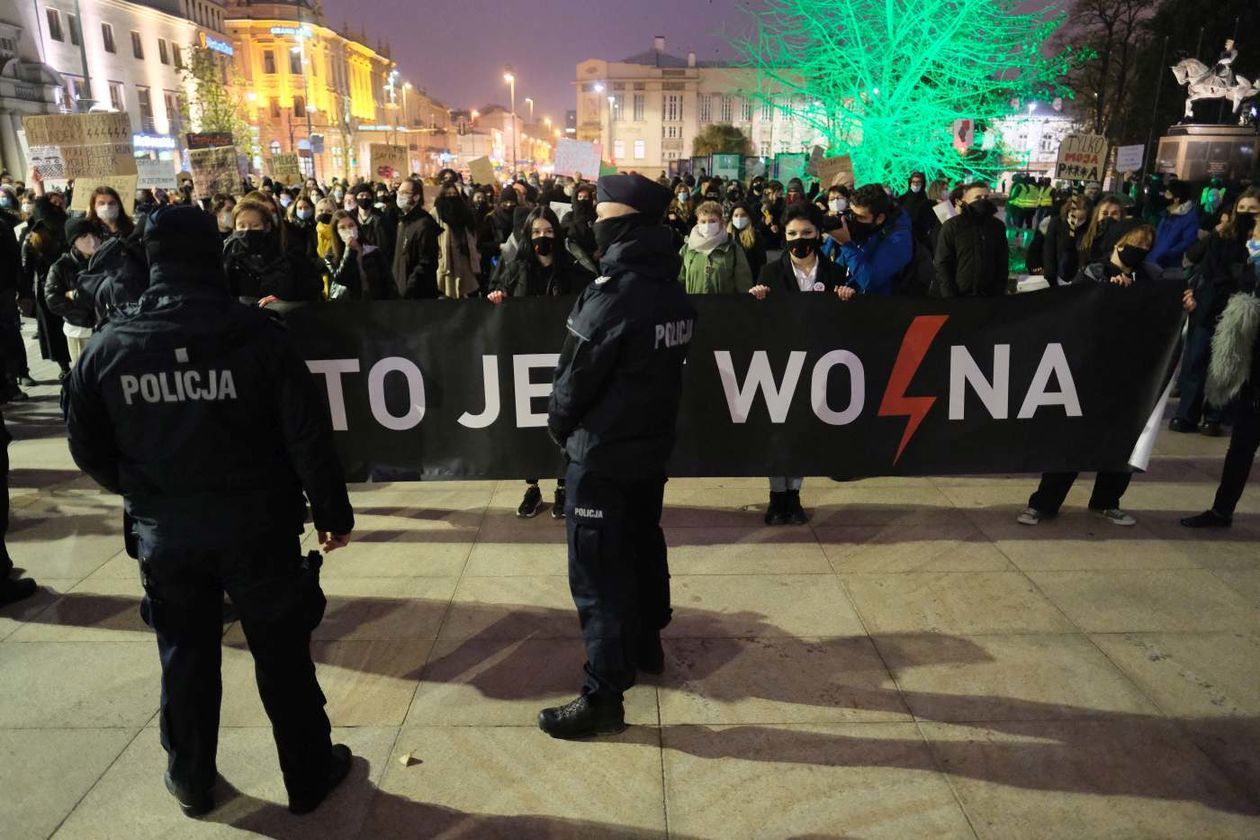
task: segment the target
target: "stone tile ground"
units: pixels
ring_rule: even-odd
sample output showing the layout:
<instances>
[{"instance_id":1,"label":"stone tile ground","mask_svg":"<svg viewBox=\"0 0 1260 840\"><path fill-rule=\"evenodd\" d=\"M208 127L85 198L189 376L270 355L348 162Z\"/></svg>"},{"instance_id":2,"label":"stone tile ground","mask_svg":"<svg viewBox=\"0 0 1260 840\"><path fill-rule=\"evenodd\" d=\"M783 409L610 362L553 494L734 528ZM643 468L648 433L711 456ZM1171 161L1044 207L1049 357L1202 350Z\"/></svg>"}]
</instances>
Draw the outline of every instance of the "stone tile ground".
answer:
<instances>
[{"instance_id":1,"label":"stone tile ground","mask_svg":"<svg viewBox=\"0 0 1260 840\"><path fill-rule=\"evenodd\" d=\"M362 516L359 540L324 568L330 609L313 647L337 735L359 755L351 778L319 812L299 820L286 813L274 751L240 630L225 628L221 808L199 823L184 819L162 786L163 758L157 735L158 663L154 641L136 614L140 591L134 566L121 552L119 501L99 493L68 459L53 386L4 412L14 433L10 546L17 561L46 587L35 599L0 612L0 838L349 837L918 838L1260 837L1260 490L1245 498L1235 529L1196 540L1175 519L1209 504L1226 441L1165 434L1151 472L1137 478L1125 501L1142 523L1126 531L1091 518L1081 509L1089 488L1076 488L1061 519L1031 530L1012 523L1035 481L1025 476L878 479L845 484L810 479L803 496L816 515L811 527L770 530L759 525L762 480L679 480L669 484L666 523L673 557L676 620L666 633L667 671L628 693L628 732L597 743L552 742L535 728L536 710L575 691L582 654L566 584L562 526L548 518L516 520L520 482L363 486L352 494Z\"/></svg>"}]
</instances>

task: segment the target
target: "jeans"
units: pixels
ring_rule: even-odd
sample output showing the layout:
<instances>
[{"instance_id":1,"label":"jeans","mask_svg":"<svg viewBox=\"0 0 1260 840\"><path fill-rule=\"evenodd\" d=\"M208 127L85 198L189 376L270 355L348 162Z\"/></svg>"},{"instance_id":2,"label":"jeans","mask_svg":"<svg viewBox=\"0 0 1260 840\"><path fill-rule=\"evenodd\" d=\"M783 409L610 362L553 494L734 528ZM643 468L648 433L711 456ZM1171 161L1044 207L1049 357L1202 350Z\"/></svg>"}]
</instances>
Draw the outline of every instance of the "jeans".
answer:
<instances>
[{"instance_id":1,"label":"jeans","mask_svg":"<svg viewBox=\"0 0 1260 840\"><path fill-rule=\"evenodd\" d=\"M1214 325L1199 325L1192 322L1188 329L1178 382L1180 400L1175 417L1195 425L1202 420L1219 423L1222 419L1222 407L1205 405L1204 396L1208 367L1211 355L1211 343L1214 332Z\"/></svg>"}]
</instances>

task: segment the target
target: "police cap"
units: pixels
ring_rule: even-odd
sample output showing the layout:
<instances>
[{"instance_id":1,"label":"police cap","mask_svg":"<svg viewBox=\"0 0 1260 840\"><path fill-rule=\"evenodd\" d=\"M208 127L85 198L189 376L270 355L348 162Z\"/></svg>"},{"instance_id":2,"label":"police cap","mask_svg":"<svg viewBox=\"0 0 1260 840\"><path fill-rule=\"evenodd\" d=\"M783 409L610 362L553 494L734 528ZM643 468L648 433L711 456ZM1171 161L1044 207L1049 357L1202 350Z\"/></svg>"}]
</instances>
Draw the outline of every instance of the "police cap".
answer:
<instances>
[{"instance_id":1,"label":"police cap","mask_svg":"<svg viewBox=\"0 0 1260 840\"><path fill-rule=\"evenodd\" d=\"M165 263L182 263L200 266L219 265L222 258L222 243L215 217L192 205L173 205L162 207L150 214L143 236L143 241L150 264Z\"/></svg>"},{"instance_id":2,"label":"police cap","mask_svg":"<svg viewBox=\"0 0 1260 840\"><path fill-rule=\"evenodd\" d=\"M612 202L626 204L645 216L657 220L663 216L672 198L672 193L668 188L639 174L618 174L600 177L596 184L597 202Z\"/></svg>"}]
</instances>

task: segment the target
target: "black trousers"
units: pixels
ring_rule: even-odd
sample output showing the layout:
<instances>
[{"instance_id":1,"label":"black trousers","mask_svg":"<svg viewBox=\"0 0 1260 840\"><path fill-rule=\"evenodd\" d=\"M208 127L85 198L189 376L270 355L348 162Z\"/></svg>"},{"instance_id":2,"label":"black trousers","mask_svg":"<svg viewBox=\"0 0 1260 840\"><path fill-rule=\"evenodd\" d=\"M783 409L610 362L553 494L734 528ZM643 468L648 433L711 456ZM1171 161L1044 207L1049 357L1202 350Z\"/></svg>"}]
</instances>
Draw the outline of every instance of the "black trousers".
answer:
<instances>
[{"instance_id":1,"label":"black trousers","mask_svg":"<svg viewBox=\"0 0 1260 840\"><path fill-rule=\"evenodd\" d=\"M6 542L10 511L9 496L9 480L10 463L8 453L8 447L12 440L2 417L0 417L0 577L7 577L12 570L12 562L9 556Z\"/></svg>"},{"instance_id":2,"label":"black trousers","mask_svg":"<svg viewBox=\"0 0 1260 840\"><path fill-rule=\"evenodd\" d=\"M1073 472L1043 474L1039 487L1029 499L1028 506L1048 515L1057 514L1079 473ZM1132 472L1098 472L1089 504L1090 510L1105 510L1119 507L1120 501L1132 478Z\"/></svg>"},{"instance_id":3,"label":"black trousers","mask_svg":"<svg viewBox=\"0 0 1260 840\"><path fill-rule=\"evenodd\" d=\"M1180 400L1175 417L1197 425L1202 420L1220 423L1222 419L1222 408L1205 404L1204 396L1211 351L1211 343L1215 328L1214 324L1203 325L1192 323L1188 329L1178 382Z\"/></svg>"},{"instance_id":4,"label":"black trousers","mask_svg":"<svg viewBox=\"0 0 1260 840\"><path fill-rule=\"evenodd\" d=\"M671 619L669 576L665 538L660 525L665 479L624 480L586 470L581 464L570 463L567 472L566 524L568 537L570 586L581 624L587 657L583 693L621 699L623 692L634 684L641 637L660 632Z\"/></svg>"},{"instance_id":5,"label":"black trousers","mask_svg":"<svg viewBox=\"0 0 1260 840\"><path fill-rule=\"evenodd\" d=\"M146 594L141 612L156 632L162 670L160 729L172 779L188 790L204 790L214 785L221 693L221 647L223 594L226 590L236 605L254 662L258 689L272 727L286 786L291 796L315 792L325 778L331 749L330 728L310 651L311 632L321 622L326 602L318 581L318 553L314 562L301 557L297 536L284 536L226 551L174 548L140 542L140 570Z\"/></svg>"},{"instance_id":6,"label":"black trousers","mask_svg":"<svg viewBox=\"0 0 1260 840\"><path fill-rule=\"evenodd\" d=\"M1237 413L1224 463L1222 475L1213 507L1216 512L1226 516L1232 516L1245 488L1260 441L1260 393L1248 385L1238 399Z\"/></svg>"}]
</instances>

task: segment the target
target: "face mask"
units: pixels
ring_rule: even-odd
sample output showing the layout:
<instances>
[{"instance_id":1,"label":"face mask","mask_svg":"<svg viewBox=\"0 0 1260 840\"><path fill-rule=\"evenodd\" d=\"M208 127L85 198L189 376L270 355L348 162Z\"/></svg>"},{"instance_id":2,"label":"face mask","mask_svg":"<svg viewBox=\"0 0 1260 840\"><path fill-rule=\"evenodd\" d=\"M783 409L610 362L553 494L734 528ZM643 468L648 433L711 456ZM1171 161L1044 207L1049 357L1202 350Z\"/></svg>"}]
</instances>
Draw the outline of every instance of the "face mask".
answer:
<instances>
[{"instance_id":1,"label":"face mask","mask_svg":"<svg viewBox=\"0 0 1260 840\"><path fill-rule=\"evenodd\" d=\"M681 203L685 203L688 198L688 193L683 192L679 192L677 195L677 200Z\"/></svg>"},{"instance_id":2,"label":"face mask","mask_svg":"<svg viewBox=\"0 0 1260 840\"><path fill-rule=\"evenodd\" d=\"M330 224L332 220L332 213L326 213L328 212L319 214L316 218L317 223L325 225Z\"/></svg>"},{"instance_id":3,"label":"face mask","mask_svg":"<svg viewBox=\"0 0 1260 840\"><path fill-rule=\"evenodd\" d=\"M847 224L852 239L858 242L864 241L870 238L878 228L877 224L854 219L848 219Z\"/></svg>"},{"instance_id":4,"label":"face mask","mask_svg":"<svg viewBox=\"0 0 1260 840\"><path fill-rule=\"evenodd\" d=\"M336 190L333 194L334 198L339 202L343 200L345 196L344 190Z\"/></svg>"},{"instance_id":5,"label":"face mask","mask_svg":"<svg viewBox=\"0 0 1260 840\"><path fill-rule=\"evenodd\" d=\"M233 225L232 213L230 211L226 211L219 214L218 219L219 226L224 229L231 229Z\"/></svg>"},{"instance_id":6,"label":"face mask","mask_svg":"<svg viewBox=\"0 0 1260 840\"><path fill-rule=\"evenodd\" d=\"M800 259L805 259L814 253L818 246L819 240L813 236L808 238L800 238L793 240L788 243L788 247L792 255Z\"/></svg>"},{"instance_id":7,"label":"face mask","mask_svg":"<svg viewBox=\"0 0 1260 840\"><path fill-rule=\"evenodd\" d=\"M268 232L260 230L245 230L236 232L236 236L245 244L247 250L253 252L260 251L266 243L268 238Z\"/></svg>"},{"instance_id":8,"label":"face mask","mask_svg":"<svg viewBox=\"0 0 1260 840\"><path fill-rule=\"evenodd\" d=\"M990 199L986 198L981 198L964 205L964 209L970 213L978 217L993 216L996 211L996 207Z\"/></svg>"},{"instance_id":9,"label":"face mask","mask_svg":"<svg viewBox=\"0 0 1260 840\"><path fill-rule=\"evenodd\" d=\"M699 223L695 226L699 235L707 239L716 236L721 230L721 222L705 222Z\"/></svg>"},{"instance_id":10,"label":"face mask","mask_svg":"<svg viewBox=\"0 0 1260 840\"><path fill-rule=\"evenodd\" d=\"M924 187L921 184L910 184L910 191L913 193L920 193Z\"/></svg>"},{"instance_id":11,"label":"face mask","mask_svg":"<svg viewBox=\"0 0 1260 840\"><path fill-rule=\"evenodd\" d=\"M34 206L32 203L24 203L21 208L23 213L29 215L33 212Z\"/></svg>"},{"instance_id":12,"label":"face mask","mask_svg":"<svg viewBox=\"0 0 1260 840\"><path fill-rule=\"evenodd\" d=\"M847 200L843 198L837 198L829 201L828 204L830 211L833 215L838 215L846 210L848 206Z\"/></svg>"},{"instance_id":13,"label":"face mask","mask_svg":"<svg viewBox=\"0 0 1260 840\"><path fill-rule=\"evenodd\" d=\"M396 198L396 205L398 209L405 213L409 211L414 205L414 199L410 196L398 195Z\"/></svg>"},{"instance_id":14,"label":"face mask","mask_svg":"<svg viewBox=\"0 0 1260 840\"><path fill-rule=\"evenodd\" d=\"M279 203L282 208L287 208L292 202L292 198L286 194L282 194L279 199Z\"/></svg>"},{"instance_id":15,"label":"face mask","mask_svg":"<svg viewBox=\"0 0 1260 840\"><path fill-rule=\"evenodd\" d=\"M0 207L6 208L10 208L14 206L14 199L6 193L0 194Z\"/></svg>"},{"instance_id":16,"label":"face mask","mask_svg":"<svg viewBox=\"0 0 1260 840\"><path fill-rule=\"evenodd\" d=\"M369 197L364 197L356 199L356 205L359 209L366 210L371 208L375 202Z\"/></svg>"},{"instance_id":17,"label":"face mask","mask_svg":"<svg viewBox=\"0 0 1260 840\"><path fill-rule=\"evenodd\" d=\"M597 247L602 252L606 253L613 244L625 238L634 230L639 227L641 220L636 214L596 222L592 227Z\"/></svg>"},{"instance_id":18,"label":"face mask","mask_svg":"<svg viewBox=\"0 0 1260 840\"><path fill-rule=\"evenodd\" d=\"M1139 247L1137 246L1128 245L1118 248L1118 256L1122 265L1130 269L1134 269L1143 263L1149 253L1149 249Z\"/></svg>"},{"instance_id":19,"label":"face mask","mask_svg":"<svg viewBox=\"0 0 1260 840\"><path fill-rule=\"evenodd\" d=\"M716 193L710 193L705 195L705 199L708 201L713 201L715 202L720 200L720 196Z\"/></svg>"},{"instance_id":20,"label":"face mask","mask_svg":"<svg viewBox=\"0 0 1260 840\"><path fill-rule=\"evenodd\" d=\"M309 208L303 208L295 211L295 215L298 220L304 221L308 221L312 219L314 215L313 209Z\"/></svg>"},{"instance_id":21,"label":"face mask","mask_svg":"<svg viewBox=\"0 0 1260 840\"><path fill-rule=\"evenodd\" d=\"M744 230L748 228L751 220L745 216L741 217L737 217L732 220L732 224L736 230Z\"/></svg>"},{"instance_id":22,"label":"face mask","mask_svg":"<svg viewBox=\"0 0 1260 840\"><path fill-rule=\"evenodd\" d=\"M538 236L531 239L534 252L540 256L548 256L552 253L554 244L554 238L550 236Z\"/></svg>"},{"instance_id":23,"label":"face mask","mask_svg":"<svg viewBox=\"0 0 1260 840\"><path fill-rule=\"evenodd\" d=\"M356 228L338 228L338 234L342 241L347 244L358 238L358 233Z\"/></svg>"},{"instance_id":24,"label":"face mask","mask_svg":"<svg viewBox=\"0 0 1260 840\"><path fill-rule=\"evenodd\" d=\"M97 209L97 214L100 219L105 222L110 223L116 222L119 216L119 208L114 204L99 206Z\"/></svg>"},{"instance_id":25,"label":"face mask","mask_svg":"<svg viewBox=\"0 0 1260 840\"><path fill-rule=\"evenodd\" d=\"M342 205L344 210L349 213L353 213L357 209L357 205L352 199L347 199Z\"/></svg>"}]
</instances>

